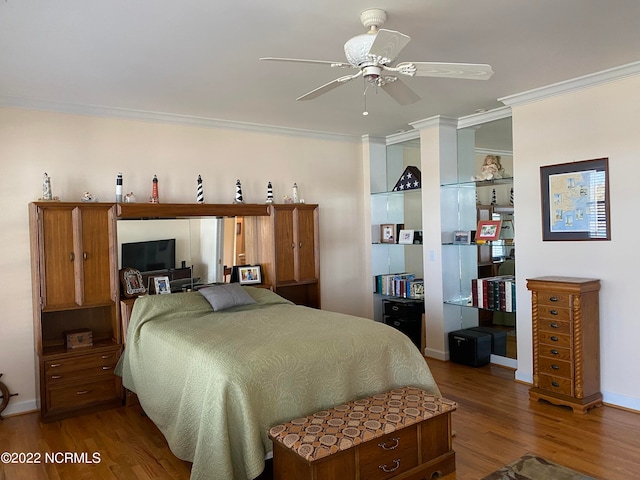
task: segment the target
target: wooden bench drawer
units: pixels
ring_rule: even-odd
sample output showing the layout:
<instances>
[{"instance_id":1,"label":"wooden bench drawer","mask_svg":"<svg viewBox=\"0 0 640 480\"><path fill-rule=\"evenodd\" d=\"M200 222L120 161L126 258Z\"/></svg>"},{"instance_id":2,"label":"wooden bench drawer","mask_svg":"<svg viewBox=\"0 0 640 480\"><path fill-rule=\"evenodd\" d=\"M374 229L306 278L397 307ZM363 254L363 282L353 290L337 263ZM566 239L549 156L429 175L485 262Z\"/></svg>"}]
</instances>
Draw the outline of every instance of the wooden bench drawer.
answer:
<instances>
[{"instance_id":1,"label":"wooden bench drawer","mask_svg":"<svg viewBox=\"0 0 640 480\"><path fill-rule=\"evenodd\" d=\"M360 468L360 480L380 480L389 478L404 472L418 465L417 425L413 425L371 442L367 442L358 448L358 456Z\"/></svg>"}]
</instances>

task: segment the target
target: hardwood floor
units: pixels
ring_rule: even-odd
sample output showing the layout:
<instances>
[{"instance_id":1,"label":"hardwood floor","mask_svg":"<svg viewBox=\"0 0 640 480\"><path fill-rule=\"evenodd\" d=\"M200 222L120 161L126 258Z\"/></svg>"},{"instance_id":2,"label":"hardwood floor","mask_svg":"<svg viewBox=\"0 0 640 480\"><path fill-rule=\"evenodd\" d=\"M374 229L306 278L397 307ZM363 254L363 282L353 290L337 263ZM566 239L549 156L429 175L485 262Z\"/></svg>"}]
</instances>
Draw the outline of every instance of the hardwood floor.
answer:
<instances>
[{"instance_id":1,"label":"hardwood floor","mask_svg":"<svg viewBox=\"0 0 640 480\"><path fill-rule=\"evenodd\" d=\"M616 480L635 478L640 469L640 414L610 407L594 408L587 415L575 414L569 409L528 400L528 386L514 382L512 370L492 365L476 368L428 359L429 364L443 395L458 402L458 410L453 414L454 444L457 471L443 478L447 480L477 480L528 452L534 453L599 479ZM0 424L0 452L33 452L41 455L41 464L0 464L0 480L119 479L171 479L188 480L190 465L176 458L169 450L163 437L149 419L143 416L138 407L122 407L106 411L42 425L36 413L5 418ZM100 455L100 463L84 463L64 462L62 456L56 458L63 463L45 463L44 455L48 452L86 453L90 461L94 452ZM260 480L270 479L270 474L264 474Z\"/></svg>"}]
</instances>

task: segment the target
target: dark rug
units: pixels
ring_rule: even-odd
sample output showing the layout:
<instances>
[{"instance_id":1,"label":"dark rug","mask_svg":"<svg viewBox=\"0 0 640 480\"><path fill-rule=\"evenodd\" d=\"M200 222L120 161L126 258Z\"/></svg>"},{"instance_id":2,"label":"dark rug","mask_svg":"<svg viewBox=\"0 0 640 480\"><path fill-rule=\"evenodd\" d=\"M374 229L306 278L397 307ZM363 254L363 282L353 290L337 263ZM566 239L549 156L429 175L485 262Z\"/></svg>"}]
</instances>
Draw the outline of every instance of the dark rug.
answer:
<instances>
[{"instance_id":1,"label":"dark rug","mask_svg":"<svg viewBox=\"0 0 640 480\"><path fill-rule=\"evenodd\" d=\"M505 466L491 474L481 480L579 480L597 480L592 477L583 474L549 461L530 453L528 453L510 464Z\"/></svg>"}]
</instances>

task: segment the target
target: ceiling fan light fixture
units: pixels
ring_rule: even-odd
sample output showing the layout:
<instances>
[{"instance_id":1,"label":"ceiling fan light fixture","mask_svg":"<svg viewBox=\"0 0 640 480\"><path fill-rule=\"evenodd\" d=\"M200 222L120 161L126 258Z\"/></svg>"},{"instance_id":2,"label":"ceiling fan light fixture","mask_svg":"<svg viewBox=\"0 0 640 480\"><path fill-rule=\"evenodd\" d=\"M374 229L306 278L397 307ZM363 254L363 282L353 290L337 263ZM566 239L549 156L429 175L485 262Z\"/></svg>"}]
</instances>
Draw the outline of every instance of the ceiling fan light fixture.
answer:
<instances>
[{"instance_id":1,"label":"ceiling fan light fixture","mask_svg":"<svg viewBox=\"0 0 640 480\"><path fill-rule=\"evenodd\" d=\"M369 53L372 45L377 35L367 34L369 33L355 36L346 42L344 46L345 56L350 64L357 67L367 62L372 62Z\"/></svg>"}]
</instances>

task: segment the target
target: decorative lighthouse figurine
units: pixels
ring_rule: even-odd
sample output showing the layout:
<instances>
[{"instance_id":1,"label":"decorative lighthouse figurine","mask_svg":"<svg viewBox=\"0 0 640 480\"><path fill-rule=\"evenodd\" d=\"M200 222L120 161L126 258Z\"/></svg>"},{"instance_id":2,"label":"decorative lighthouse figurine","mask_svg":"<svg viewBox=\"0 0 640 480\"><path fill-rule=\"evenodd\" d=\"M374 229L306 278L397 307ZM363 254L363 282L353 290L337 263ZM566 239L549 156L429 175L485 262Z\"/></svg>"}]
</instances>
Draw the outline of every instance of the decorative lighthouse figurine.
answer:
<instances>
[{"instance_id":1,"label":"decorative lighthouse figurine","mask_svg":"<svg viewBox=\"0 0 640 480\"><path fill-rule=\"evenodd\" d=\"M116 203L121 203L123 199L122 191L123 187L123 176L121 172L120 171L117 175L116 182Z\"/></svg>"},{"instance_id":2,"label":"decorative lighthouse figurine","mask_svg":"<svg viewBox=\"0 0 640 480\"><path fill-rule=\"evenodd\" d=\"M50 178L46 172L45 171L43 178L43 193L42 200L53 200L52 190L51 186L51 182Z\"/></svg>"},{"instance_id":3,"label":"decorative lighthouse figurine","mask_svg":"<svg viewBox=\"0 0 640 480\"><path fill-rule=\"evenodd\" d=\"M492 191L491 205L496 205L497 203L496 190L494 187Z\"/></svg>"},{"instance_id":4,"label":"decorative lighthouse figurine","mask_svg":"<svg viewBox=\"0 0 640 480\"><path fill-rule=\"evenodd\" d=\"M150 203L159 203L158 181L158 179L156 175L154 175L152 182L152 193L150 199Z\"/></svg>"},{"instance_id":5,"label":"decorative lighthouse figurine","mask_svg":"<svg viewBox=\"0 0 640 480\"><path fill-rule=\"evenodd\" d=\"M234 203L240 204L244 203L242 193L242 187L239 178L236 182L235 196Z\"/></svg>"},{"instance_id":6,"label":"decorative lighthouse figurine","mask_svg":"<svg viewBox=\"0 0 640 480\"><path fill-rule=\"evenodd\" d=\"M293 203L299 203L298 190L298 188L297 183L294 183L293 186Z\"/></svg>"},{"instance_id":7,"label":"decorative lighthouse figurine","mask_svg":"<svg viewBox=\"0 0 640 480\"><path fill-rule=\"evenodd\" d=\"M199 204L204 204L203 184L202 180L201 175L198 175L197 180L197 189L196 202Z\"/></svg>"},{"instance_id":8,"label":"decorative lighthouse figurine","mask_svg":"<svg viewBox=\"0 0 640 480\"><path fill-rule=\"evenodd\" d=\"M269 180L267 187L267 196L266 201L265 203L269 204L273 203L273 191L272 184Z\"/></svg>"}]
</instances>

